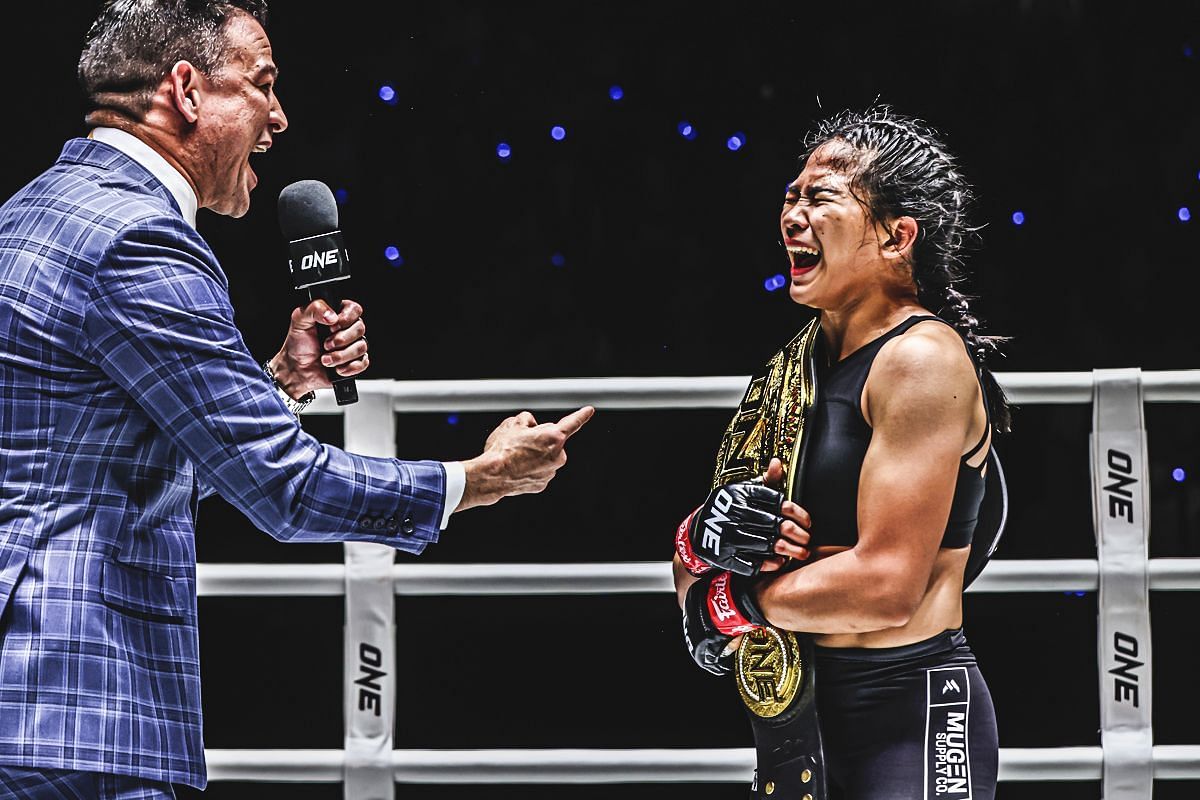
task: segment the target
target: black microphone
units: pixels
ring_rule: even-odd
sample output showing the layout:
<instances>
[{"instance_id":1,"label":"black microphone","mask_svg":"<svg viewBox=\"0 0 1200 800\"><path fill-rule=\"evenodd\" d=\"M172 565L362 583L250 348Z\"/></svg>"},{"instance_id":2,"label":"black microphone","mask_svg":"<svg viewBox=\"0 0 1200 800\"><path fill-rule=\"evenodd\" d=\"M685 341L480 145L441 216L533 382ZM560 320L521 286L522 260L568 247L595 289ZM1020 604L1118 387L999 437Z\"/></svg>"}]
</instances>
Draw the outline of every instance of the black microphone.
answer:
<instances>
[{"instance_id":1,"label":"black microphone","mask_svg":"<svg viewBox=\"0 0 1200 800\"><path fill-rule=\"evenodd\" d=\"M307 291L309 301L324 299L335 312L340 312L342 300L335 283L350 278L348 254L339 229L337 204L329 187L321 181L303 180L287 185L280 193L278 207L280 226L289 246L289 266L294 289ZM326 367L339 406L357 402L358 396L354 378L341 376L331 367ZM330 334L328 326L317 325L318 338L322 346Z\"/></svg>"}]
</instances>

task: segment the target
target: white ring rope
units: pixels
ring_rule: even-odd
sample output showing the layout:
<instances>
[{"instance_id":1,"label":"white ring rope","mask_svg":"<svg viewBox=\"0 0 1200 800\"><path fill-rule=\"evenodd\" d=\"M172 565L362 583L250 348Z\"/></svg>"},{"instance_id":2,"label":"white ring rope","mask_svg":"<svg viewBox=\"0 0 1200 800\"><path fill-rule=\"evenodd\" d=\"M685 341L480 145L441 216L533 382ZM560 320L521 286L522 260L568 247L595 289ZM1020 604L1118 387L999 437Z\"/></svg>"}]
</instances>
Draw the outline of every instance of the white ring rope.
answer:
<instances>
[{"instance_id":1,"label":"white ring rope","mask_svg":"<svg viewBox=\"0 0 1200 800\"><path fill-rule=\"evenodd\" d=\"M755 759L753 748L671 749L640 749L565 749L399 750L392 752L392 768L396 782L431 784L502 783L557 783L566 784L692 782L724 782L749 783ZM340 750L206 750L210 781L339 782L343 779L344 752ZM999 777L1000 781L1064 781L1099 780L1103 755L1100 747L1062 747L1054 748L1000 748ZM1159 780L1187 780L1200 778L1200 745L1157 745L1153 747L1154 777Z\"/></svg>"},{"instance_id":2,"label":"white ring rope","mask_svg":"<svg viewBox=\"0 0 1200 800\"><path fill-rule=\"evenodd\" d=\"M409 596L448 595L582 595L674 592L670 562L624 562L616 563L522 564L406 564L392 566L395 594ZM198 566L198 591L201 596L332 596L345 594L345 571L342 564L202 564ZM1098 590L1098 562L1092 559L992 560L967 593L1016 592L1092 591ZM1149 560L1150 589L1160 591L1200 591L1200 558L1157 558Z\"/></svg>"},{"instance_id":3,"label":"white ring rope","mask_svg":"<svg viewBox=\"0 0 1200 800\"><path fill-rule=\"evenodd\" d=\"M393 442L388 412L462 412L564 409L588 404L603 409L671 409L734 408L744 393L747 377L708 377L437 381L358 381L363 408L348 412L347 423L357 414L367 428L356 435ZM374 769L391 770L395 781L414 783L553 783L748 782L754 766L754 751L748 747L713 749L577 749L395 750L379 753ZM395 595L542 595L673 592L669 562L579 564L396 564L389 575ZM199 564L198 593L203 596L345 596L348 575L344 564ZM206 750L210 780L344 782L349 774L346 750L217 750ZM993 560L968 592L1096 591L1099 587L1099 561L1092 559ZM1000 781L1060 781L1099 780L1104 776L1102 747L1001 748ZM996 373L1011 402L1022 404L1091 403L1095 380L1093 373ZM1141 372L1141 383L1145 402L1200 402L1200 370ZM1158 558L1145 560L1150 590L1200 590L1200 558ZM1200 779L1200 745L1155 745L1152 749L1154 779ZM334 404L331 393L322 392L308 413L340 414L347 410ZM379 416L365 407L378 407Z\"/></svg>"},{"instance_id":4,"label":"white ring rope","mask_svg":"<svg viewBox=\"0 0 1200 800\"><path fill-rule=\"evenodd\" d=\"M463 412L562 409L588 405L609 409L733 408L740 401L750 377L746 376L705 376L701 377L624 377L620 378L443 380L431 381L367 380L357 381L359 395L389 395L397 412ZM995 374L1012 403L1044 404L1090 403L1093 377L1089 372L1011 372ZM1143 371L1146 402L1200 402L1200 370ZM345 409L336 405L331 392L321 392L305 414L341 414Z\"/></svg>"}]
</instances>

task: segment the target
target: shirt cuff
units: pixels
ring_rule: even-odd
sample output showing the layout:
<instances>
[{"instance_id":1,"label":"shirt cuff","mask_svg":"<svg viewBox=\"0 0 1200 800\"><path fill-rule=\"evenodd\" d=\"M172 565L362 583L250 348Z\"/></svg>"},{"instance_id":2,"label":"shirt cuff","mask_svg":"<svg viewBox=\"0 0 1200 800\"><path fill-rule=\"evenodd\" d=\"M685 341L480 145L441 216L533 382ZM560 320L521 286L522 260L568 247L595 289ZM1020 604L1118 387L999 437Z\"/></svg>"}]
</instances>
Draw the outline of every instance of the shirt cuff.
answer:
<instances>
[{"instance_id":1,"label":"shirt cuff","mask_svg":"<svg viewBox=\"0 0 1200 800\"><path fill-rule=\"evenodd\" d=\"M450 517L461 501L465 490L465 469L461 462L443 462L446 474L445 505L441 521L440 529L444 530L448 526Z\"/></svg>"}]
</instances>

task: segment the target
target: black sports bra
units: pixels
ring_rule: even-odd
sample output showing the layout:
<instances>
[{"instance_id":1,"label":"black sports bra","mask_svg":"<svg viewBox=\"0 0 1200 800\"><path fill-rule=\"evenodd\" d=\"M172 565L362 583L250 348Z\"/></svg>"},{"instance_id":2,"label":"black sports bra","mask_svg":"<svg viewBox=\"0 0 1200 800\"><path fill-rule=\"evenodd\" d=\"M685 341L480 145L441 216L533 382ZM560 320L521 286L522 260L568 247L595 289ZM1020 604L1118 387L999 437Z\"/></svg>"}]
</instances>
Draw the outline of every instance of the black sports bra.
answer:
<instances>
[{"instance_id":1,"label":"black sports bra","mask_svg":"<svg viewBox=\"0 0 1200 800\"><path fill-rule=\"evenodd\" d=\"M806 447L803 480L800 502L812 515L812 546L837 545L852 546L858 541L857 499L861 469L873 432L862 415L861 397L873 361L884 344L926 319L951 324L935 316L921 315L911 317L831 366L823 368L818 354L818 400L804 434L812 437ZM982 463L976 468L966 463L986 445L991 424L989 416L983 437L960 461L950 514L941 545L948 548L965 547L971 543L985 489Z\"/></svg>"}]
</instances>

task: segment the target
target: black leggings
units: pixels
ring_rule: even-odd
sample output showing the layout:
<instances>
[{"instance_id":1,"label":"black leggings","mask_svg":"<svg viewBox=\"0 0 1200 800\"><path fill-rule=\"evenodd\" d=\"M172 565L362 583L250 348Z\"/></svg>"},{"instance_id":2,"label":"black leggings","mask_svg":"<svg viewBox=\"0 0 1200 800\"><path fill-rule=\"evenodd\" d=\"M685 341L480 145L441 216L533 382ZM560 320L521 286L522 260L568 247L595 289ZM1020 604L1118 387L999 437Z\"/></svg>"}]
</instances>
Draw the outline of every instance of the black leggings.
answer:
<instances>
[{"instance_id":1,"label":"black leggings","mask_svg":"<svg viewBox=\"0 0 1200 800\"><path fill-rule=\"evenodd\" d=\"M915 644L892 648L816 648L815 671L818 707L831 800L994 800L998 765L998 741L995 714L990 694L960 628Z\"/></svg>"}]
</instances>

